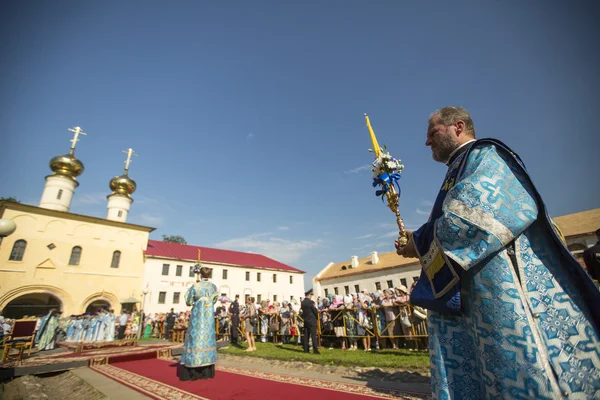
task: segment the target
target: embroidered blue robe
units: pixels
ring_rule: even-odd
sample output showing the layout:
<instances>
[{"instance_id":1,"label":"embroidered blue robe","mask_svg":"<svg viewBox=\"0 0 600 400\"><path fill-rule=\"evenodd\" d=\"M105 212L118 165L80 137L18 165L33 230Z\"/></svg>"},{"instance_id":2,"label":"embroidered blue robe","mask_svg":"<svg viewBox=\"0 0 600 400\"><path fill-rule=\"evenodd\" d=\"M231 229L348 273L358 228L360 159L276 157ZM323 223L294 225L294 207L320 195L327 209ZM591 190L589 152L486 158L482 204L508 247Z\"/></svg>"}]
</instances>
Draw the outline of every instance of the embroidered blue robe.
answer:
<instances>
[{"instance_id":1,"label":"embroidered blue robe","mask_svg":"<svg viewBox=\"0 0 600 400\"><path fill-rule=\"evenodd\" d=\"M180 362L186 366L192 368L211 365L215 364L217 359L216 334L214 312L214 308L218 295L216 286L212 283L207 281L199 281L187 290L185 296L185 301L188 306L193 306L190 316L189 322L185 337L183 353Z\"/></svg>"},{"instance_id":2,"label":"embroidered blue robe","mask_svg":"<svg viewBox=\"0 0 600 400\"><path fill-rule=\"evenodd\" d=\"M59 325L59 320L58 316L54 315L52 317L51 312L43 319L38 331L36 335L35 341L37 346L40 351L45 350L51 350L55 348L56 336L56 332Z\"/></svg>"},{"instance_id":3,"label":"embroidered blue robe","mask_svg":"<svg viewBox=\"0 0 600 400\"><path fill-rule=\"evenodd\" d=\"M423 270L418 287L430 289L433 300L421 304L429 309L428 319L433 397L441 399L551 399L558 398L583 399L600 398L600 359L599 326L600 293L561 241L548 216L544 205L519 158L500 142L488 139L475 142L450 165L444 184L427 223L414 233L413 238ZM411 301L419 304L419 291L411 293Z\"/></svg>"}]
</instances>

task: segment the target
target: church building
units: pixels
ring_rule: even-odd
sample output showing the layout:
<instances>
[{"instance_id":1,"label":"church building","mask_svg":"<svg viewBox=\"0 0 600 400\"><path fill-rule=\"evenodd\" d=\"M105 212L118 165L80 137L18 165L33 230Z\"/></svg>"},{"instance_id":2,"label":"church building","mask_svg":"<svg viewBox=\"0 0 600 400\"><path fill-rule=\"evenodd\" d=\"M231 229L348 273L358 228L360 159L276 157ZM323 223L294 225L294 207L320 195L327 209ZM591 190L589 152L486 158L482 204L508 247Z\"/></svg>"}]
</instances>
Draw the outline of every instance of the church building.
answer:
<instances>
[{"instance_id":1,"label":"church building","mask_svg":"<svg viewBox=\"0 0 600 400\"><path fill-rule=\"evenodd\" d=\"M142 282L144 271L144 255L150 234L154 228L126 223L132 201L131 194L136 190L136 183L127 175L133 150L129 149L124 173L110 180L109 186L112 192L107 195L107 215L106 219L70 213L69 208L78 184L77 178L84 172L84 164L75 157L75 146L80 135L85 135L78 126L71 130L74 134L69 154L53 157L50 162L51 175L47 176L39 207L12 202L0 202L0 220L15 223L16 228L13 233L3 238L0 247L0 313L9 318L44 314L53 308L61 310L65 315L78 314L104 307L119 313L123 307L132 309L142 301Z\"/></svg>"}]
</instances>

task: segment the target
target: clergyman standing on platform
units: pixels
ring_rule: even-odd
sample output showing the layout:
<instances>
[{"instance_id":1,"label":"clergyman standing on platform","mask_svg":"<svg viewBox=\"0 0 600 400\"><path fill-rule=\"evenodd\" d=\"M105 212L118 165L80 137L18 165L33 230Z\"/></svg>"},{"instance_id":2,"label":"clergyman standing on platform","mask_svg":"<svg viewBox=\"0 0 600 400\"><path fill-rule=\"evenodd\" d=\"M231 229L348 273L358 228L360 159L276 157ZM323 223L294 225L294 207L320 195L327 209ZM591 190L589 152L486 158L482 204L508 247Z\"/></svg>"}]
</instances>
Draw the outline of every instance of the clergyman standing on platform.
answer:
<instances>
[{"instance_id":1,"label":"clergyman standing on platform","mask_svg":"<svg viewBox=\"0 0 600 400\"><path fill-rule=\"evenodd\" d=\"M214 309L218 294L216 285L208 280L212 275L212 269L207 267L200 267L199 271L201 278L197 278L197 282L186 291L185 298L186 305L193 306L190 317L182 354L178 376L181 381L204 379L212 379L215 375L215 365L217 357L216 330L215 326Z\"/></svg>"},{"instance_id":2,"label":"clergyman standing on platform","mask_svg":"<svg viewBox=\"0 0 600 400\"><path fill-rule=\"evenodd\" d=\"M173 308L172 307L170 311L167 315L165 321L166 326L165 331L165 335L164 339L169 341L171 330L173 329L175 322L177 318L177 314L175 313Z\"/></svg>"},{"instance_id":3,"label":"clergyman standing on platform","mask_svg":"<svg viewBox=\"0 0 600 400\"><path fill-rule=\"evenodd\" d=\"M239 294L236 294L234 302L232 302L229 308L229 314L231 314L231 336L230 343L233 345L238 345L239 331L238 332L240 308L239 307Z\"/></svg>"},{"instance_id":4,"label":"clergyman standing on platform","mask_svg":"<svg viewBox=\"0 0 600 400\"><path fill-rule=\"evenodd\" d=\"M309 335L312 340L313 354L319 354L316 331L317 331L318 319L318 311L314 302L312 299L312 293L309 293L306 298L303 299L301 305L301 309L304 322L304 326L303 345L305 353L309 353Z\"/></svg>"}]
</instances>

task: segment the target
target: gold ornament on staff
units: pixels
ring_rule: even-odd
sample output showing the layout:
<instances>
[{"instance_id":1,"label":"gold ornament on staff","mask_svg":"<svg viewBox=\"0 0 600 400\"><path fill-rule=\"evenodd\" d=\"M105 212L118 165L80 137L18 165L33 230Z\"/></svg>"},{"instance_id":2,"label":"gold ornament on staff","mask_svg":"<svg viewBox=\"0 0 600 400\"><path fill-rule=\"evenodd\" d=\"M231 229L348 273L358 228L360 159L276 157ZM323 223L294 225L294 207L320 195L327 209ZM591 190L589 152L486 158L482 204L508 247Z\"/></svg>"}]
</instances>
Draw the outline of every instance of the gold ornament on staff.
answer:
<instances>
[{"instance_id":1,"label":"gold ornament on staff","mask_svg":"<svg viewBox=\"0 0 600 400\"><path fill-rule=\"evenodd\" d=\"M201 263L201 251L202 250L198 249L198 254L197 263L193 268L193 272L195 273L196 277L196 281L199 281L199 275L201 271L202 266Z\"/></svg>"},{"instance_id":2,"label":"gold ornament on staff","mask_svg":"<svg viewBox=\"0 0 600 400\"><path fill-rule=\"evenodd\" d=\"M405 228L403 219L400 215L399 208L400 190L398 182L400 178L404 165L402 165L400 160L392 157L387 150L386 145L382 149L378 143L370 123L369 117L365 113L366 124L369 131L373 147L370 151L374 152L375 158L372 169L373 175L373 186L382 188L378 190L375 195L384 197L387 201L387 205L392 212L394 212L399 232L398 242L401 247L405 246L408 242L408 236Z\"/></svg>"}]
</instances>

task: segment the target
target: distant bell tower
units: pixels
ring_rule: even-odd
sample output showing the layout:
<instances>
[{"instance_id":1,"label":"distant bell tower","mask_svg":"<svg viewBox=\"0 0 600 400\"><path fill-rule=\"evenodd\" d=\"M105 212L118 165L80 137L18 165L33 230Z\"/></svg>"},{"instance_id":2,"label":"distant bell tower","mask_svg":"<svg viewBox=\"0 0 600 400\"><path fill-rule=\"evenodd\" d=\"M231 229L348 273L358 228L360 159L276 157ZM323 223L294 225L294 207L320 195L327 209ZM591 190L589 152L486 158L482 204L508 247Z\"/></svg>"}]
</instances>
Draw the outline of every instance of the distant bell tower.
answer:
<instances>
[{"instance_id":1,"label":"distant bell tower","mask_svg":"<svg viewBox=\"0 0 600 400\"><path fill-rule=\"evenodd\" d=\"M66 155L60 155L51 159L50 163L50 167L53 172L53 174L46 177L46 182L40 202L39 207L54 210L68 212L75 189L79 184L76 179L84 170L84 166L82 162L75 157L74 152L79 135L86 135L79 126L69 129L74 135L69 153Z\"/></svg>"},{"instance_id":2,"label":"distant bell tower","mask_svg":"<svg viewBox=\"0 0 600 400\"><path fill-rule=\"evenodd\" d=\"M125 167L124 174L113 178L110 182L110 189L114 192L107 197L108 201L108 206L107 219L110 220L122 222L126 222L129 210L133 200L130 196L136 189L136 183L128 175L129 166L131 162L131 157L135 155L133 149L129 148L128 150L123 152L127 154L127 158L125 162Z\"/></svg>"}]
</instances>

